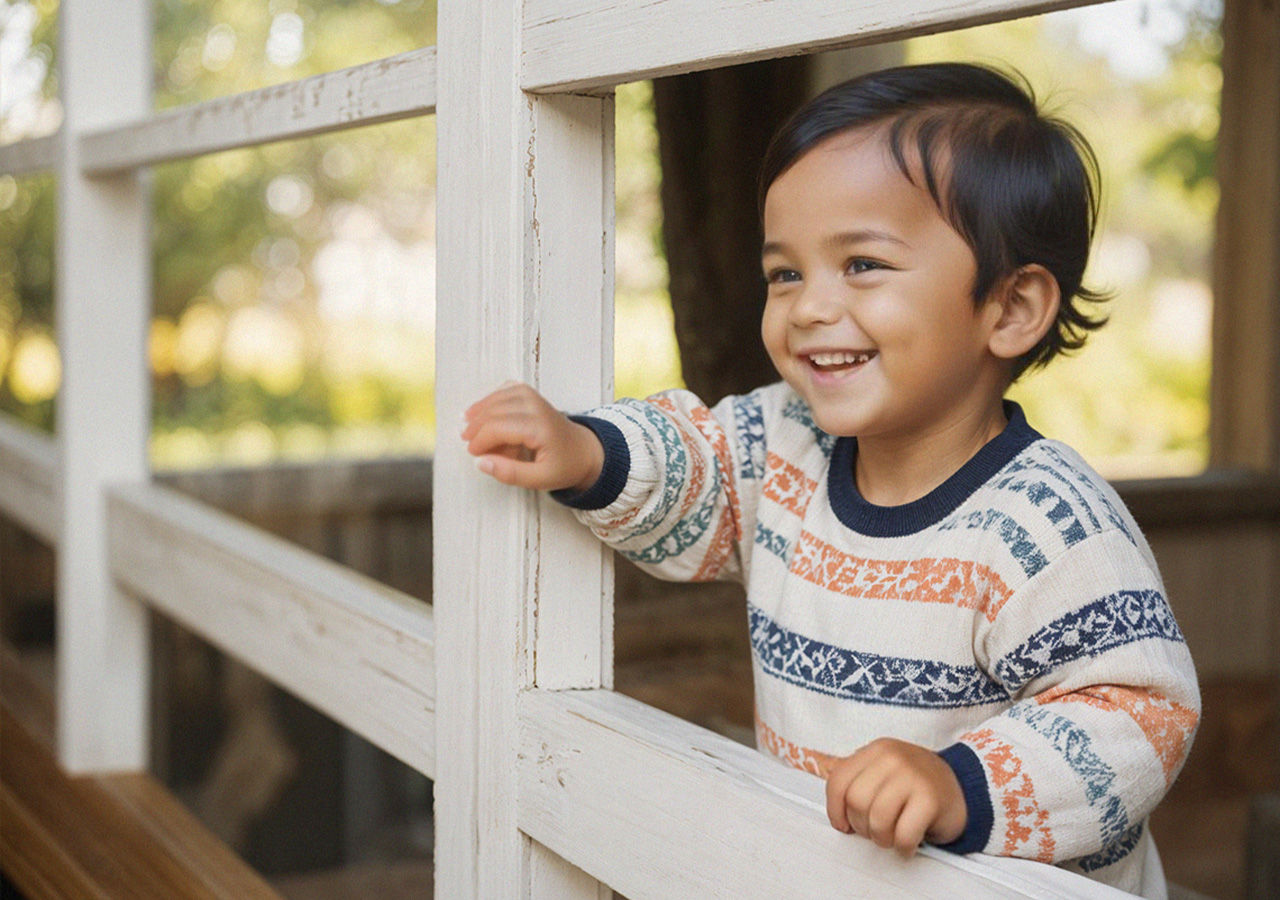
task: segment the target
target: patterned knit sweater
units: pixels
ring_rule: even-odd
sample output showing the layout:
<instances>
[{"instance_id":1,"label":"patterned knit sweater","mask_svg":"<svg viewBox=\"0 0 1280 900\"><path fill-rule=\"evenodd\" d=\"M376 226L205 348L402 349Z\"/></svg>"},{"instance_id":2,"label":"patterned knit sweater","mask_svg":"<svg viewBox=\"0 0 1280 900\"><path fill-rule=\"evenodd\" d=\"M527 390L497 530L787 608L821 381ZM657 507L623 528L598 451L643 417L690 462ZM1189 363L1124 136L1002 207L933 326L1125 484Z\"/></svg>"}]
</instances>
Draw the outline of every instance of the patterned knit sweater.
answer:
<instances>
[{"instance_id":1,"label":"patterned knit sweater","mask_svg":"<svg viewBox=\"0 0 1280 900\"><path fill-rule=\"evenodd\" d=\"M708 408L689 392L674 391L642 401L626 400L575 418L595 431L606 449L605 469L593 488L575 495L558 494L595 533L641 567L668 580L736 579L746 583L755 686L757 742L761 749L816 774L878 736L892 736L938 750L956 773L969 807L966 831L946 849L1023 857L1055 863L1131 892L1160 897L1165 889L1145 823L1185 760L1198 719L1199 697L1192 660L1169 608L1150 549L1116 494L1074 451L1031 430L1016 404L1006 403L1010 424L959 471L924 498L898 507L874 506L860 497L853 479L856 439L833 437L817 429L803 401L782 382Z\"/></svg>"}]
</instances>

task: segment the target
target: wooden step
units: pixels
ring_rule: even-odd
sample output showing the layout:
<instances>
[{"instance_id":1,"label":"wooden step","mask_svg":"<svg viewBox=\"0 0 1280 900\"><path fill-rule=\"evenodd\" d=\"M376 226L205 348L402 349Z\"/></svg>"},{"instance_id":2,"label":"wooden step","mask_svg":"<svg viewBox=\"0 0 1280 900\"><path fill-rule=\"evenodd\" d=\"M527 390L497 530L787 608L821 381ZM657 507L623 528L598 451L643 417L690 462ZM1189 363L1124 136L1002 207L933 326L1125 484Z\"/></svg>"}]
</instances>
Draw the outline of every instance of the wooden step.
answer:
<instances>
[{"instance_id":1,"label":"wooden step","mask_svg":"<svg viewBox=\"0 0 1280 900\"><path fill-rule=\"evenodd\" d=\"M14 653L0 646L0 860L7 878L30 900L148 897L199 900L228 897L237 900L281 900L271 886L190 814L162 785L146 774L71 777L60 768L53 749L53 710L51 698L28 674Z\"/></svg>"}]
</instances>

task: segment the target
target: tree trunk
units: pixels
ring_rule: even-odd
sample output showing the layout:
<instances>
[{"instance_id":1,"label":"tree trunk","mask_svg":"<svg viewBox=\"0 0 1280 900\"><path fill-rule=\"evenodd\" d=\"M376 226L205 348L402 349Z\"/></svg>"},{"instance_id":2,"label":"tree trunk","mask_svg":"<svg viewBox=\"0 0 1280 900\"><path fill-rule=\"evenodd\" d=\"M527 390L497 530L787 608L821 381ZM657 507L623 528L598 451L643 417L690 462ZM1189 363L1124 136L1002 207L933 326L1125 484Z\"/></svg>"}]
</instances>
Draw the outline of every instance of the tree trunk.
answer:
<instances>
[{"instance_id":1,"label":"tree trunk","mask_svg":"<svg viewBox=\"0 0 1280 900\"><path fill-rule=\"evenodd\" d=\"M756 200L757 177L762 157L773 132L810 94L810 60L804 57L792 57L654 80L654 99L662 173L663 230L676 332L685 383L708 404L777 379L760 340L759 325L765 295L760 263L761 236Z\"/></svg>"}]
</instances>

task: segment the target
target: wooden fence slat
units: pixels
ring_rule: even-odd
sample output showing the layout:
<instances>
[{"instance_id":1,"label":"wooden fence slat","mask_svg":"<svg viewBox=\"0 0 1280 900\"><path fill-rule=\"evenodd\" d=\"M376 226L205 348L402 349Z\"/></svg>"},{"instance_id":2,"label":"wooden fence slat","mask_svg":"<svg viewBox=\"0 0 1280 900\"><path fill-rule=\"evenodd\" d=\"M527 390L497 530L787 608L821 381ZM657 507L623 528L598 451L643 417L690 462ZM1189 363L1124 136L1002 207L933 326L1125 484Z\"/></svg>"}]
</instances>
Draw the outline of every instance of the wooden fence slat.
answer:
<instances>
[{"instance_id":1,"label":"wooden fence slat","mask_svg":"<svg viewBox=\"0 0 1280 900\"><path fill-rule=\"evenodd\" d=\"M79 140L82 166L87 173L104 173L252 145L313 136L342 129L386 122L433 113L435 105L435 47L427 47L362 65L158 113L146 118L84 134Z\"/></svg>"},{"instance_id":2,"label":"wooden fence slat","mask_svg":"<svg viewBox=\"0 0 1280 900\"><path fill-rule=\"evenodd\" d=\"M430 606L167 489L142 484L113 490L107 507L112 572L119 583L130 592L418 771L434 777L434 633Z\"/></svg>"},{"instance_id":3,"label":"wooden fence slat","mask_svg":"<svg viewBox=\"0 0 1280 900\"><path fill-rule=\"evenodd\" d=\"M47 543L56 546L60 527L60 470L58 462L58 446L54 440L0 414L0 514L6 515Z\"/></svg>"},{"instance_id":4,"label":"wooden fence slat","mask_svg":"<svg viewBox=\"0 0 1280 900\"><path fill-rule=\"evenodd\" d=\"M521 696L520 826L523 831L633 900L684 897L806 896L864 898L1080 898L1084 900L1118 900L1129 895L1074 873L1025 860L957 856L926 846L909 862L856 836L840 834L827 824L821 781L723 737L607 690L560 692L529 691Z\"/></svg>"},{"instance_id":5,"label":"wooden fence slat","mask_svg":"<svg viewBox=\"0 0 1280 900\"><path fill-rule=\"evenodd\" d=\"M60 135L55 133L50 135L21 140L0 146L0 173L18 177L52 170L57 165L57 152Z\"/></svg>"},{"instance_id":6,"label":"wooden fence slat","mask_svg":"<svg viewBox=\"0 0 1280 900\"><path fill-rule=\"evenodd\" d=\"M57 559L57 614L58 753L71 772L142 770L148 751L149 634L144 610L115 591L108 576L104 527L104 484L146 477L151 397L147 347L151 278L149 182L134 171L96 180L83 176L75 136L106 121L144 114L151 106L151 0L117 0L109 5L87 0L63 0L58 10L59 84L64 116L58 157L54 297L62 378L56 406L56 432L61 451L60 522Z\"/></svg>"},{"instance_id":7,"label":"wooden fence slat","mask_svg":"<svg viewBox=\"0 0 1280 900\"><path fill-rule=\"evenodd\" d=\"M853 4L840 0L609 0L530 0L526 4L522 88L532 91L572 91L594 89L631 81L773 57L887 41L1088 4L1099 0L876 0Z\"/></svg>"}]
</instances>

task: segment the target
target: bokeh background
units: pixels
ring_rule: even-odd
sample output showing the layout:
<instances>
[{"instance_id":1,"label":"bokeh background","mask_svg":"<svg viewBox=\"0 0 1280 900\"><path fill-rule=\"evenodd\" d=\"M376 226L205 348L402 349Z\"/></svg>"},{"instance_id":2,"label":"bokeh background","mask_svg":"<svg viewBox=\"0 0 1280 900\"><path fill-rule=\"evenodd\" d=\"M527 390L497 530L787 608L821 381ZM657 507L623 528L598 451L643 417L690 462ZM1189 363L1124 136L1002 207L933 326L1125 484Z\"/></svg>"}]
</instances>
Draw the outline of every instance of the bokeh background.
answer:
<instances>
[{"instance_id":1,"label":"bokeh background","mask_svg":"<svg viewBox=\"0 0 1280 900\"><path fill-rule=\"evenodd\" d=\"M152 455L157 469L424 453L434 447L434 121L428 117L154 167L154 303L150 339L154 389ZM897 52L903 60L974 59L1010 66L1024 73L1050 106L1078 124L1096 146L1104 174L1102 226L1089 277L1116 293L1110 324L1079 354L1028 377L1013 390L1039 429L1074 444L1109 477L1191 475L1206 466L1211 304L1208 269L1217 192L1212 168L1221 80L1218 0L1122 0L1097 6L907 41ZM156 0L154 104L163 109L352 65L434 43L434 6L426 0ZM682 383L661 240L660 170L650 84L622 85L617 94L617 302L616 385L619 395L641 395ZM44 429L52 429L60 373L52 303L54 186L51 176L0 177L0 408ZM0 142L47 134L57 129L56 0L0 0Z\"/></svg>"}]
</instances>

